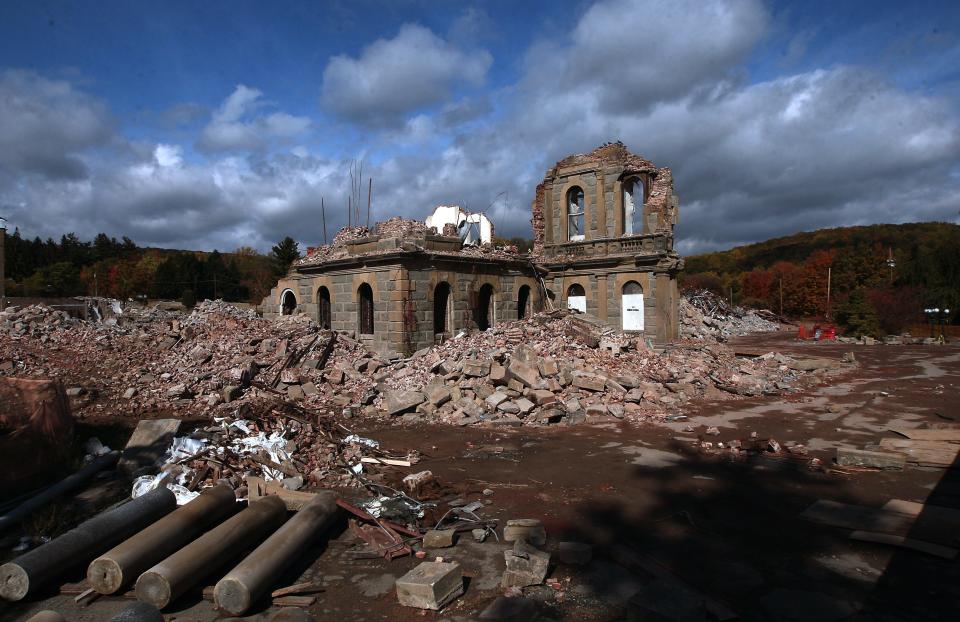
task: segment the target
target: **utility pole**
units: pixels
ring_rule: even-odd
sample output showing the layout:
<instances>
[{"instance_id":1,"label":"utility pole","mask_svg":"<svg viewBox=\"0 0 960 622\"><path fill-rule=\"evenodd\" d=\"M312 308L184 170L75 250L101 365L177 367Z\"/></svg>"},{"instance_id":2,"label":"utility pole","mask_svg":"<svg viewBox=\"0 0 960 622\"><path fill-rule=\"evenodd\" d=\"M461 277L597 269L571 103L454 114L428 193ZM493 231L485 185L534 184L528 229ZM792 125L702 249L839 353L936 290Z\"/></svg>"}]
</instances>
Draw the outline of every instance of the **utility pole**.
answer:
<instances>
[{"instance_id":1,"label":"utility pole","mask_svg":"<svg viewBox=\"0 0 960 622\"><path fill-rule=\"evenodd\" d=\"M828 265L827 297L826 295L826 316L828 320L830 316L830 297L831 289L832 267Z\"/></svg>"},{"instance_id":2,"label":"utility pole","mask_svg":"<svg viewBox=\"0 0 960 622\"><path fill-rule=\"evenodd\" d=\"M372 190L372 178L368 178L368 197L367 214L366 225L369 230L370 224L371 202Z\"/></svg>"},{"instance_id":3,"label":"utility pole","mask_svg":"<svg viewBox=\"0 0 960 622\"><path fill-rule=\"evenodd\" d=\"M323 231L324 245L328 245L327 238L327 233L325 219L325 212L324 199L325 198L321 197L321 207L322 217Z\"/></svg>"},{"instance_id":4,"label":"utility pole","mask_svg":"<svg viewBox=\"0 0 960 622\"><path fill-rule=\"evenodd\" d=\"M5 243L6 221L4 217L0 216L0 312L2 312L6 309L5 288Z\"/></svg>"}]
</instances>

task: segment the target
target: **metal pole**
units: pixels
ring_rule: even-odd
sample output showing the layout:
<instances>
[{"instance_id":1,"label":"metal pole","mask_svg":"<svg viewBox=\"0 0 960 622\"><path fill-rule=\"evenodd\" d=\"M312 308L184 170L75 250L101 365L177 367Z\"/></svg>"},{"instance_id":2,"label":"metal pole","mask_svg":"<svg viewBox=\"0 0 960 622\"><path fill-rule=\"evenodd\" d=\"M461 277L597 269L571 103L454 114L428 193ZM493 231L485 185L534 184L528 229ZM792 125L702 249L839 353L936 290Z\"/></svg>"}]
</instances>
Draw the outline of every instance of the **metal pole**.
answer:
<instances>
[{"instance_id":1,"label":"metal pole","mask_svg":"<svg viewBox=\"0 0 960 622\"><path fill-rule=\"evenodd\" d=\"M0 597L7 600L18 601L75 567L87 564L89 560L150 525L176 508L176 496L164 486L84 522L72 530L0 567Z\"/></svg>"},{"instance_id":2,"label":"metal pole","mask_svg":"<svg viewBox=\"0 0 960 622\"><path fill-rule=\"evenodd\" d=\"M324 244L326 245L328 244L327 237L327 232L325 218L325 211L324 200L321 196L321 208L322 216L323 232Z\"/></svg>"},{"instance_id":3,"label":"metal pole","mask_svg":"<svg viewBox=\"0 0 960 622\"><path fill-rule=\"evenodd\" d=\"M112 451L97 458L80 470L33 497L5 515L0 517L0 533L49 503L59 496L77 488L102 470L114 466L120 458L120 451Z\"/></svg>"},{"instance_id":4,"label":"metal pole","mask_svg":"<svg viewBox=\"0 0 960 622\"><path fill-rule=\"evenodd\" d=\"M133 581L145 570L191 541L208 527L219 522L237 507L234 491L227 486L221 485L205 490L196 498L115 547L89 564L86 576L91 587L101 594L112 594Z\"/></svg>"},{"instance_id":5,"label":"metal pole","mask_svg":"<svg viewBox=\"0 0 960 622\"><path fill-rule=\"evenodd\" d=\"M366 225L368 229L370 225L371 202L372 192L372 177L368 181L368 199L367 214Z\"/></svg>"},{"instance_id":6,"label":"metal pole","mask_svg":"<svg viewBox=\"0 0 960 622\"><path fill-rule=\"evenodd\" d=\"M217 583L215 587L214 597L217 608L236 616L243 615L257 599L267 592L277 576L323 533L333 522L338 512L335 492L323 491L299 510L296 515L287 522Z\"/></svg>"},{"instance_id":7,"label":"metal pole","mask_svg":"<svg viewBox=\"0 0 960 622\"><path fill-rule=\"evenodd\" d=\"M244 510L232 517L145 572L138 578L135 589L137 598L158 608L162 609L209 574L211 569L223 565L224 560L238 557L235 552L249 549L250 545L257 543L282 524L286 516L286 504L277 496L268 496L253 502Z\"/></svg>"}]
</instances>

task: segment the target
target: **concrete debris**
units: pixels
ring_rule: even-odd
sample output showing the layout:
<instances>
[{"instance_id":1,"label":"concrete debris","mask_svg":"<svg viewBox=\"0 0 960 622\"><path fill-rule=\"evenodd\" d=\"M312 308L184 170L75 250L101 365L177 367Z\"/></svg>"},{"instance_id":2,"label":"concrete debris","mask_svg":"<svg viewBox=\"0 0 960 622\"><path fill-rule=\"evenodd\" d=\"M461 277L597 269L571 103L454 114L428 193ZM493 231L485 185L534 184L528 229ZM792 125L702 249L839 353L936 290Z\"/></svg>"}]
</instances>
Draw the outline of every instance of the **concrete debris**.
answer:
<instances>
[{"instance_id":1,"label":"concrete debris","mask_svg":"<svg viewBox=\"0 0 960 622\"><path fill-rule=\"evenodd\" d=\"M506 588L515 587L520 588L543 583L548 571L550 560L550 554L535 548L523 540L517 540L512 550L505 551L504 555L506 568L501 583L501 587Z\"/></svg>"},{"instance_id":2,"label":"concrete debris","mask_svg":"<svg viewBox=\"0 0 960 622\"><path fill-rule=\"evenodd\" d=\"M726 300L707 290L685 292L681 299L679 311L681 325L680 338L724 342L732 337L761 332L777 332L781 325L775 315L768 311L761 311L730 306Z\"/></svg>"},{"instance_id":3,"label":"concrete debris","mask_svg":"<svg viewBox=\"0 0 960 622\"><path fill-rule=\"evenodd\" d=\"M187 315L130 307L113 323L86 322L37 304L8 315L0 332L0 360L11 359L16 375L62 378L66 385L86 388L74 408L80 420L86 416L177 415L244 421L268 415L280 409L305 422L296 409L337 417L389 418L404 424L424 422L458 425L512 425L535 426L605 420L661 421L697 397L718 399L790 392L805 369L826 370L781 355L741 358L721 343L681 342L654 352L640 338L620 332L589 315L558 310L457 337L405 359L384 360L347 334L323 330L304 315L282 316L270 321L221 301L204 301ZM703 312L688 301L691 316Z\"/></svg>"},{"instance_id":4,"label":"concrete debris","mask_svg":"<svg viewBox=\"0 0 960 622\"><path fill-rule=\"evenodd\" d=\"M423 562L396 581L396 587L398 600L401 605L423 609L438 610L462 594L464 590L462 569L456 562Z\"/></svg>"},{"instance_id":5,"label":"concrete debris","mask_svg":"<svg viewBox=\"0 0 960 622\"><path fill-rule=\"evenodd\" d=\"M537 519L513 519L507 521L503 531L504 535L504 541L509 542L523 540L535 546L543 546L546 542L546 531L541 521Z\"/></svg>"}]
</instances>

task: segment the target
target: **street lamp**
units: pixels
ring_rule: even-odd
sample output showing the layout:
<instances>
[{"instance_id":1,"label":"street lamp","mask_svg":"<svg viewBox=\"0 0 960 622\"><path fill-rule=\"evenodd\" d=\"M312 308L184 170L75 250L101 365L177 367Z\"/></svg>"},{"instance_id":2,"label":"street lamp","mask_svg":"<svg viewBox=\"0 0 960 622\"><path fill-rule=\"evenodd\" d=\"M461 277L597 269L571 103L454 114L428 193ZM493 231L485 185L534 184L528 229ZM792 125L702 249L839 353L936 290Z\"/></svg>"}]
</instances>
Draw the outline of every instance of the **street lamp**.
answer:
<instances>
[{"instance_id":1,"label":"street lamp","mask_svg":"<svg viewBox=\"0 0 960 622\"><path fill-rule=\"evenodd\" d=\"M888 257L886 263L889 269L889 284L892 285L893 275L893 271L896 265L896 261L893 256L892 252L892 248L888 248Z\"/></svg>"},{"instance_id":2,"label":"street lamp","mask_svg":"<svg viewBox=\"0 0 960 622\"><path fill-rule=\"evenodd\" d=\"M950 308L943 308L935 307L933 308L925 308L924 312L927 317L930 324L930 339L936 339L935 328L939 323L939 340L942 342L946 341L945 330L945 326L950 314Z\"/></svg>"}]
</instances>

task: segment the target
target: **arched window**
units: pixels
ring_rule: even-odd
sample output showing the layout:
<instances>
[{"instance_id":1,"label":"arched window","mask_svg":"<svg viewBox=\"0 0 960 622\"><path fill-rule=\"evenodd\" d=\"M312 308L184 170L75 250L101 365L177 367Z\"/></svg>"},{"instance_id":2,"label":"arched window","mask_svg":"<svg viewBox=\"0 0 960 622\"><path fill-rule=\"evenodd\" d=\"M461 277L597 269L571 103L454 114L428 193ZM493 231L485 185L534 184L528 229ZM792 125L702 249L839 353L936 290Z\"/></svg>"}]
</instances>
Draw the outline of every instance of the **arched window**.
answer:
<instances>
[{"instance_id":1,"label":"arched window","mask_svg":"<svg viewBox=\"0 0 960 622\"><path fill-rule=\"evenodd\" d=\"M518 293L517 307L518 313L518 319L524 319L531 316L531 299L530 297L531 289L529 285L524 285L519 288Z\"/></svg>"},{"instance_id":2,"label":"arched window","mask_svg":"<svg viewBox=\"0 0 960 622\"><path fill-rule=\"evenodd\" d=\"M642 180L638 178L632 178L623 182L623 217L624 235L633 235L643 233L643 223L644 185Z\"/></svg>"},{"instance_id":3,"label":"arched window","mask_svg":"<svg viewBox=\"0 0 960 622\"><path fill-rule=\"evenodd\" d=\"M584 193L582 189L578 187L573 187L568 191L567 196L568 234L568 240L573 241L580 241L584 239L585 224Z\"/></svg>"},{"instance_id":4,"label":"arched window","mask_svg":"<svg viewBox=\"0 0 960 622\"><path fill-rule=\"evenodd\" d=\"M493 286L489 284L484 284L479 290L477 298L477 304L474 310L474 318L479 330L484 331L494 325L495 317L495 294Z\"/></svg>"},{"instance_id":5,"label":"arched window","mask_svg":"<svg viewBox=\"0 0 960 622\"><path fill-rule=\"evenodd\" d=\"M366 283L362 283L358 289L358 326L360 335L370 335L374 334L374 305L373 292L371 286Z\"/></svg>"},{"instance_id":6,"label":"arched window","mask_svg":"<svg viewBox=\"0 0 960 622\"><path fill-rule=\"evenodd\" d=\"M291 315L296 311L297 305L297 301L293 291L288 289L282 294L281 301L281 315Z\"/></svg>"},{"instance_id":7,"label":"arched window","mask_svg":"<svg viewBox=\"0 0 960 622\"><path fill-rule=\"evenodd\" d=\"M644 330L644 303L642 286L637 281L629 281L623 286L622 295L622 329L625 331L640 331Z\"/></svg>"},{"instance_id":8,"label":"arched window","mask_svg":"<svg viewBox=\"0 0 960 622\"><path fill-rule=\"evenodd\" d=\"M442 336L450 331L452 323L451 319L450 286L447 282L441 282L436 285L434 293L434 334Z\"/></svg>"},{"instance_id":9,"label":"arched window","mask_svg":"<svg viewBox=\"0 0 960 622\"><path fill-rule=\"evenodd\" d=\"M574 309L586 314L586 301L586 294L584 288L579 284L575 283L568 288L567 297L567 305L569 309Z\"/></svg>"},{"instance_id":10,"label":"arched window","mask_svg":"<svg viewBox=\"0 0 960 622\"><path fill-rule=\"evenodd\" d=\"M327 287L321 286L318 290L317 296L318 308L318 322L321 328L326 329L331 329L331 300L330 293Z\"/></svg>"}]
</instances>

